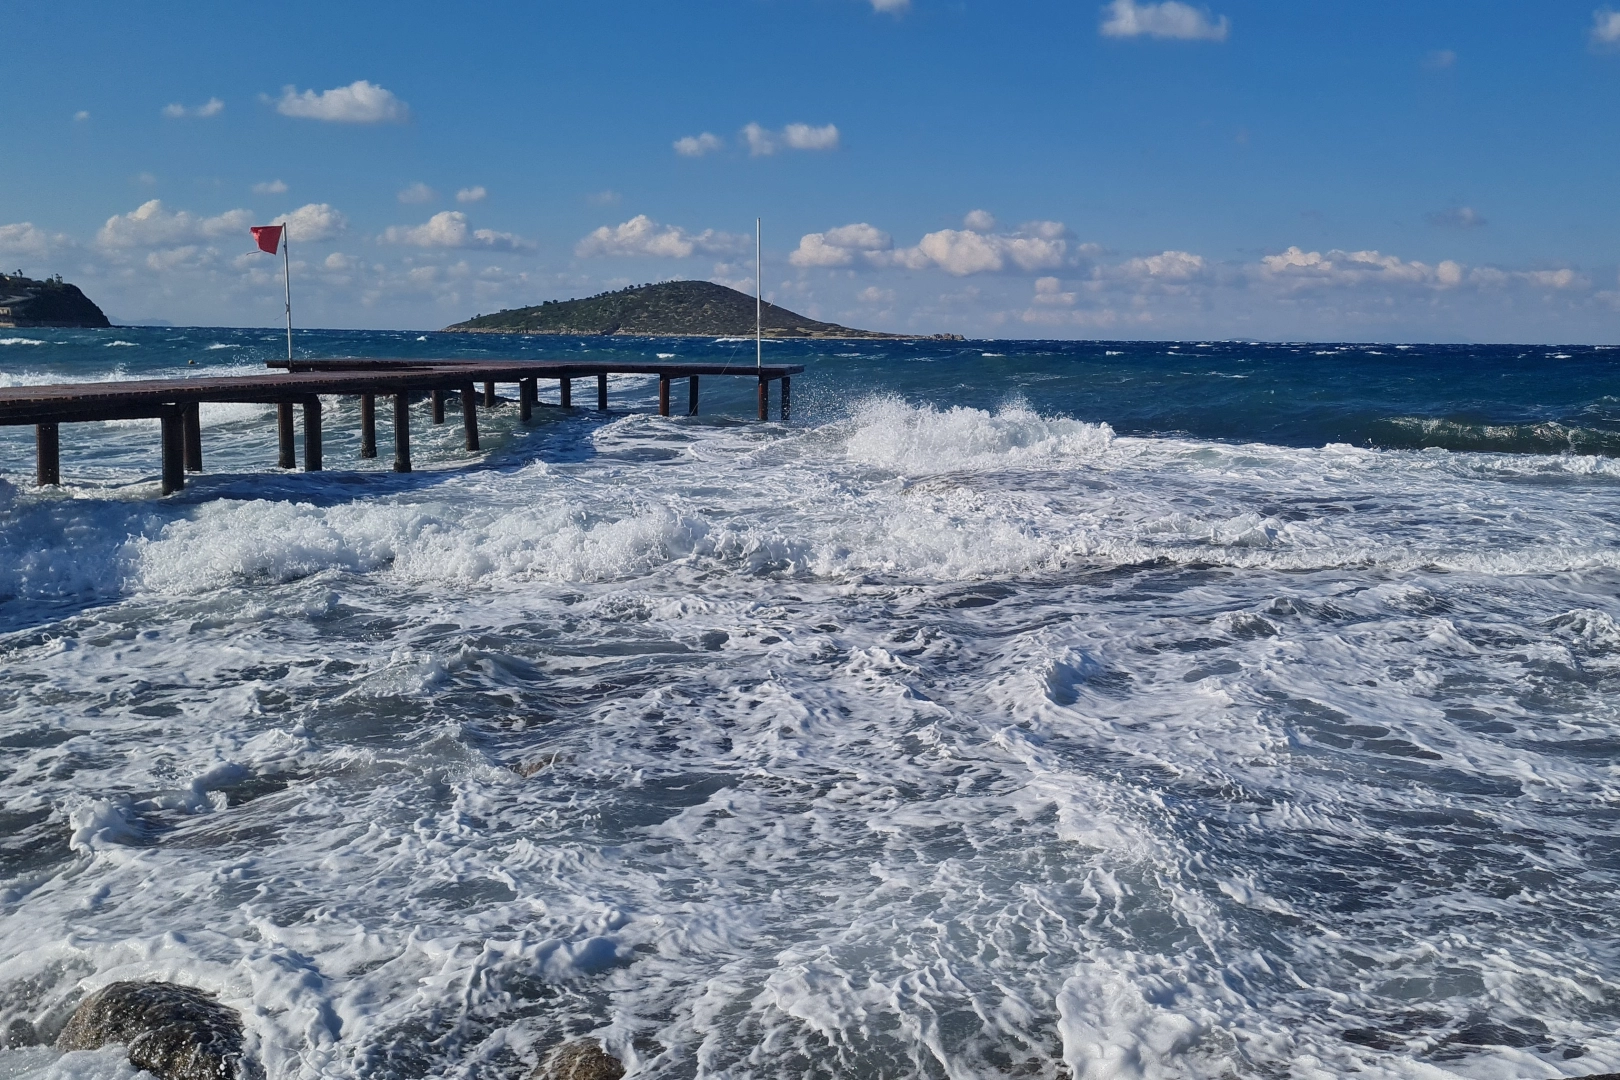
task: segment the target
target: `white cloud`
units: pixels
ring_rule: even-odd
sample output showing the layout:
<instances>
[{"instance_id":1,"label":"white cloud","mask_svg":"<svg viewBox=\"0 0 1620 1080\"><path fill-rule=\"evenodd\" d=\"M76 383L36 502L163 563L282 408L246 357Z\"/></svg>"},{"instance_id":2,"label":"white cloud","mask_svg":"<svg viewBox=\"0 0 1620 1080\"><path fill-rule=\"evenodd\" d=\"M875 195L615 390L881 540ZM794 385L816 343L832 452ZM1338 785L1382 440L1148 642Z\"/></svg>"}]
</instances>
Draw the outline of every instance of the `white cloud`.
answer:
<instances>
[{"instance_id":1,"label":"white cloud","mask_svg":"<svg viewBox=\"0 0 1620 1080\"><path fill-rule=\"evenodd\" d=\"M411 184L397 193L397 200L402 204L421 204L429 202L436 198L436 192L426 184L419 181Z\"/></svg>"},{"instance_id":2,"label":"white cloud","mask_svg":"<svg viewBox=\"0 0 1620 1080\"><path fill-rule=\"evenodd\" d=\"M1036 279L1033 303L1040 305L1062 307L1074 306L1076 295L1073 291L1062 291L1060 278L1049 276Z\"/></svg>"},{"instance_id":3,"label":"white cloud","mask_svg":"<svg viewBox=\"0 0 1620 1080\"><path fill-rule=\"evenodd\" d=\"M891 250L893 244L890 235L866 223L857 223L834 228L822 233L807 234L802 237L798 247L788 258L793 265L803 267L834 267L851 265L858 256Z\"/></svg>"},{"instance_id":4,"label":"white cloud","mask_svg":"<svg viewBox=\"0 0 1620 1080\"><path fill-rule=\"evenodd\" d=\"M914 248L895 251L889 261L914 269L933 265L955 276L1004 271L1010 267L1027 272L1060 268L1070 261L1068 231L1061 222L1038 221L1027 223L1010 235L948 229L926 234Z\"/></svg>"},{"instance_id":5,"label":"white cloud","mask_svg":"<svg viewBox=\"0 0 1620 1080\"><path fill-rule=\"evenodd\" d=\"M708 132L704 132L696 136L688 136L675 140L673 146L678 155L690 157L700 157L723 148L724 142L717 136Z\"/></svg>"},{"instance_id":6,"label":"white cloud","mask_svg":"<svg viewBox=\"0 0 1620 1080\"><path fill-rule=\"evenodd\" d=\"M1445 227L1470 228L1487 225L1487 220L1473 208L1464 206L1428 213L1426 217L1430 224Z\"/></svg>"},{"instance_id":7,"label":"white cloud","mask_svg":"<svg viewBox=\"0 0 1620 1080\"><path fill-rule=\"evenodd\" d=\"M587 203L594 206L616 206L622 201L622 194L614 190L608 189L592 193L586 196Z\"/></svg>"},{"instance_id":8,"label":"white cloud","mask_svg":"<svg viewBox=\"0 0 1620 1080\"><path fill-rule=\"evenodd\" d=\"M214 217L200 217L185 211L170 212L164 208L160 200L152 199L128 214L111 216L97 234L97 244L107 248L163 247L189 243L202 239L211 239L239 231L244 235L252 222L252 214L244 209L231 210Z\"/></svg>"},{"instance_id":9,"label":"white cloud","mask_svg":"<svg viewBox=\"0 0 1620 1080\"><path fill-rule=\"evenodd\" d=\"M282 194L288 190L288 185L280 179L257 183L252 186L252 193L261 195Z\"/></svg>"},{"instance_id":10,"label":"white cloud","mask_svg":"<svg viewBox=\"0 0 1620 1080\"><path fill-rule=\"evenodd\" d=\"M385 230L381 238L384 242L428 248L486 248L494 250L521 251L531 250L532 246L513 234L484 229L473 230L469 228L467 215L460 211L443 211L434 215L424 224L417 226L392 226Z\"/></svg>"},{"instance_id":11,"label":"white cloud","mask_svg":"<svg viewBox=\"0 0 1620 1080\"><path fill-rule=\"evenodd\" d=\"M330 239L345 231L348 226L347 219L330 205L323 203L312 203L303 206L291 212L278 215L272 220L272 224L280 223L288 225L289 240L295 242L315 242Z\"/></svg>"},{"instance_id":12,"label":"white cloud","mask_svg":"<svg viewBox=\"0 0 1620 1080\"><path fill-rule=\"evenodd\" d=\"M1567 268L1566 269L1521 272L1518 276L1535 286L1562 290L1583 283L1573 270Z\"/></svg>"},{"instance_id":13,"label":"white cloud","mask_svg":"<svg viewBox=\"0 0 1620 1080\"><path fill-rule=\"evenodd\" d=\"M1188 252L1167 250L1158 255L1129 259L1119 268L1125 277L1165 281L1186 281L1201 275L1207 266L1203 257Z\"/></svg>"},{"instance_id":14,"label":"white cloud","mask_svg":"<svg viewBox=\"0 0 1620 1080\"><path fill-rule=\"evenodd\" d=\"M840 144L840 134L835 124L828 124L818 127L800 123L791 123L779 132L768 129L757 123L748 123L742 130L742 136L749 148L750 156L768 156L774 154L785 145L791 149L816 151L837 149Z\"/></svg>"},{"instance_id":15,"label":"white cloud","mask_svg":"<svg viewBox=\"0 0 1620 1080\"><path fill-rule=\"evenodd\" d=\"M204 104L190 108L178 103L167 104L161 111L163 116L171 118L181 118L188 117L206 118L215 116L221 113L225 106L223 101L216 97L212 97Z\"/></svg>"},{"instance_id":16,"label":"white cloud","mask_svg":"<svg viewBox=\"0 0 1620 1080\"><path fill-rule=\"evenodd\" d=\"M787 146L792 149L816 151L837 149L840 141L839 131L835 125L829 124L817 127L801 123L790 123L783 129L782 137Z\"/></svg>"},{"instance_id":17,"label":"white cloud","mask_svg":"<svg viewBox=\"0 0 1620 1080\"><path fill-rule=\"evenodd\" d=\"M1372 283L1383 284L1450 287L1462 280L1462 266L1448 260L1437 267L1417 261L1407 261L1372 250L1352 252L1333 250L1326 253L1305 251L1294 245L1281 254L1263 257L1260 262L1261 271L1267 278L1296 285L1323 285L1352 286Z\"/></svg>"},{"instance_id":18,"label":"white cloud","mask_svg":"<svg viewBox=\"0 0 1620 1080\"><path fill-rule=\"evenodd\" d=\"M80 110L75 113L73 119L76 121L81 122L89 120L91 114L86 110Z\"/></svg>"},{"instance_id":19,"label":"white cloud","mask_svg":"<svg viewBox=\"0 0 1620 1080\"><path fill-rule=\"evenodd\" d=\"M1595 45L1609 47L1620 45L1620 13L1604 7L1593 13L1593 24L1590 30L1590 38Z\"/></svg>"},{"instance_id":20,"label":"white cloud","mask_svg":"<svg viewBox=\"0 0 1620 1080\"><path fill-rule=\"evenodd\" d=\"M884 305L893 304L898 297L894 290L881 288L874 286L869 286L857 294L858 301L864 304L875 305Z\"/></svg>"},{"instance_id":21,"label":"white cloud","mask_svg":"<svg viewBox=\"0 0 1620 1080\"><path fill-rule=\"evenodd\" d=\"M892 14L897 16L910 9L911 0L870 0L875 12Z\"/></svg>"},{"instance_id":22,"label":"white cloud","mask_svg":"<svg viewBox=\"0 0 1620 1080\"><path fill-rule=\"evenodd\" d=\"M282 115L332 122L361 123L403 122L409 118L409 107L391 92L366 80L359 80L351 84L318 93L311 89L299 93L293 85L286 86L275 106Z\"/></svg>"},{"instance_id":23,"label":"white cloud","mask_svg":"<svg viewBox=\"0 0 1620 1080\"><path fill-rule=\"evenodd\" d=\"M458 190L455 197L458 203L467 204L479 202L487 198L487 190L481 185L476 185Z\"/></svg>"},{"instance_id":24,"label":"white cloud","mask_svg":"<svg viewBox=\"0 0 1620 1080\"><path fill-rule=\"evenodd\" d=\"M52 244L53 238L29 222L0 225L0 253L5 255L42 256L48 252ZM57 243L63 242L67 239L61 235L54 238Z\"/></svg>"},{"instance_id":25,"label":"white cloud","mask_svg":"<svg viewBox=\"0 0 1620 1080\"><path fill-rule=\"evenodd\" d=\"M1113 0L1104 10L1106 17L1100 28L1104 36L1123 38L1146 36L1163 39L1222 41L1228 37L1229 23L1227 17L1212 18L1208 11L1195 8L1178 0L1166 0L1160 3L1138 3L1134 0Z\"/></svg>"},{"instance_id":26,"label":"white cloud","mask_svg":"<svg viewBox=\"0 0 1620 1080\"><path fill-rule=\"evenodd\" d=\"M684 258L700 252L707 254L733 254L747 250L751 238L718 232L709 228L696 235L674 225L661 225L645 215L637 216L615 227L599 227L576 244L575 253L581 257L612 256L644 256Z\"/></svg>"},{"instance_id":27,"label":"white cloud","mask_svg":"<svg viewBox=\"0 0 1620 1080\"><path fill-rule=\"evenodd\" d=\"M964 216L964 226L968 229L975 232L990 232L995 228L996 220L992 214L982 209L975 209Z\"/></svg>"}]
</instances>

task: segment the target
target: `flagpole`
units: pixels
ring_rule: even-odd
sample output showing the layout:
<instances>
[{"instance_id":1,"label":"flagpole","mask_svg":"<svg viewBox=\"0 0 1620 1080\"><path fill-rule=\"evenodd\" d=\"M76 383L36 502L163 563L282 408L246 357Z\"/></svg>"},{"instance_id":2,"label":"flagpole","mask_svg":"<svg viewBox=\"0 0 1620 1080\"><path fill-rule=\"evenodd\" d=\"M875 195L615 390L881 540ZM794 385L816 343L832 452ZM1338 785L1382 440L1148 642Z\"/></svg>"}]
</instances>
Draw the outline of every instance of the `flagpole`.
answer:
<instances>
[{"instance_id":1,"label":"flagpole","mask_svg":"<svg viewBox=\"0 0 1620 1080\"><path fill-rule=\"evenodd\" d=\"M293 358L292 325L290 299L290 248L289 237L290 231L285 223L282 232L282 246L284 257L285 306L287 325L287 356L290 363Z\"/></svg>"},{"instance_id":2,"label":"flagpole","mask_svg":"<svg viewBox=\"0 0 1620 1080\"><path fill-rule=\"evenodd\" d=\"M761 219L757 217L756 222L756 369L762 368L762 294L761 281L762 277L761 260Z\"/></svg>"}]
</instances>

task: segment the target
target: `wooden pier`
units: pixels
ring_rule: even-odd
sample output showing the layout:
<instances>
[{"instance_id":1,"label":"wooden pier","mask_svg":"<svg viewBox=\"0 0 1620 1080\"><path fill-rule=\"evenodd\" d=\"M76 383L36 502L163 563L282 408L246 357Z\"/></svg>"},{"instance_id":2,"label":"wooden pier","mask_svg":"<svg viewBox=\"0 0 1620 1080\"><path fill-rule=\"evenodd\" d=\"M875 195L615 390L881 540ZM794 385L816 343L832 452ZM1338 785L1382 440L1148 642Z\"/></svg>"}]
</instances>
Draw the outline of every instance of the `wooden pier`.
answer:
<instances>
[{"instance_id":1,"label":"wooden pier","mask_svg":"<svg viewBox=\"0 0 1620 1080\"><path fill-rule=\"evenodd\" d=\"M203 471L199 410L202 403L274 404L277 408L278 467L295 468L295 410L302 409L305 471L322 470L321 396L352 396L360 398L361 457L376 457L376 397L393 398L394 472L411 472L409 406L413 398L431 398L433 423L444 423L446 397L457 396L468 450L479 450L477 410L480 397L486 409L500 405L497 384L516 384L520 419L527 423L539 401L540 380L558 381L557 407L572 408L572 381L595 378L598 411L608 411L608 376L618 374L656 375L659 381L659 415L669 416L671 382L688 381L687 415L697 415L701 376L742 376L758 379L758 419L768 419L770 383L780 382L780 418L789 419L791 376L803 372L803 365L677 364L604 362L332 359L271 362L283 372L258 376L209 377L11 387L0 389L0 426L35 425L38 485L60 484L60 424L153 417L160 421L163 493L182 490L186 473Z\"/></svg>"}]
</instances>

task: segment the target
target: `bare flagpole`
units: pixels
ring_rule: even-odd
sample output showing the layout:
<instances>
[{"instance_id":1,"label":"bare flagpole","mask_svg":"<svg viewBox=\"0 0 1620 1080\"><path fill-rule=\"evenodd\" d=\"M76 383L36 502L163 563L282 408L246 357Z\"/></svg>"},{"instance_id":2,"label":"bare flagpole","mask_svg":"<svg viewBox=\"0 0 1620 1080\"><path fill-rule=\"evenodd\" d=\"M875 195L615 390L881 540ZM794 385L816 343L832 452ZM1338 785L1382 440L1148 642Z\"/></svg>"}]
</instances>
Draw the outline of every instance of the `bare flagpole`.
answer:
<instances>
[{"instance_id":1,"label":"bare flagpole","mask_svg":"<svg viewBox=\"0 0 1620 1080\"><path fill-rule=\"evenodd\" d=\"M762 293L761 282L762 278L761 261L761 219L757 217L756 222L756 369L762 368Z\"/></svg>"},{"instance_id":2,"label":"bare flagpole","mask_svg":"<svg viewBox=\"0 0 1620 1080\"><path fill-rule=\"evenodd\" d=\"M290 363L293 358L292 324L290 300L290 245L289 240L290 230L285 222L282 231L282 246L284 257L284 279L286 291L285 305L287 325L287 357Z\"/></svg>"}]
</instances>

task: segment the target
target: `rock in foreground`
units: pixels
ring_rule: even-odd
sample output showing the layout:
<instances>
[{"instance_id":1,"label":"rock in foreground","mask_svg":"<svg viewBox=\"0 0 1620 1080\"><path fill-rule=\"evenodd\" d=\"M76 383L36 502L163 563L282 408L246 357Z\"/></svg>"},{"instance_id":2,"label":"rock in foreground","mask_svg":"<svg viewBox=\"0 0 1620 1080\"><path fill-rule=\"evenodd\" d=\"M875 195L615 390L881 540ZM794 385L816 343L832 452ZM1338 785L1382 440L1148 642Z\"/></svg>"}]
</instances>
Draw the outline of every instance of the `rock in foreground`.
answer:
<instances>
[{"instance_id":1,"label":"rock in foreground","mask_svg":"<svg viewBox=\"0 0 1620 1080\"><path fill-rule=\"evenodd\" d=\"M625 1073L622 1063L604 1051L595 1040L583 1039L565 1044L552 1053L535 1072L533 1080L621 1080Z\"/></svg>"},{"instance_id":2,"label":"rock in foreground","mask_svg":"<svg viewBox=\"0 0 1620 1080\"><path fill-rule=\"evenodd\" d=\"M114 1042L126 1045L129 1062L163 1080L239 1080L243 1054L243 1029L238 1015L201 990L169 983L115 982L93 993L81 1003L61 1033L56 1045L59 1050L88 1050Z\"/></svg>"}]
</instances>

